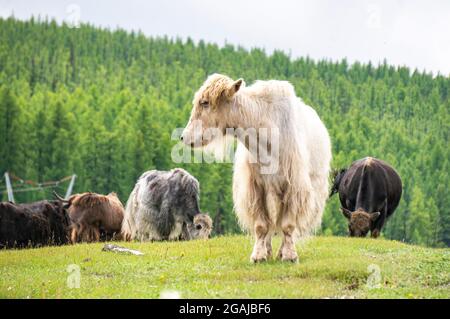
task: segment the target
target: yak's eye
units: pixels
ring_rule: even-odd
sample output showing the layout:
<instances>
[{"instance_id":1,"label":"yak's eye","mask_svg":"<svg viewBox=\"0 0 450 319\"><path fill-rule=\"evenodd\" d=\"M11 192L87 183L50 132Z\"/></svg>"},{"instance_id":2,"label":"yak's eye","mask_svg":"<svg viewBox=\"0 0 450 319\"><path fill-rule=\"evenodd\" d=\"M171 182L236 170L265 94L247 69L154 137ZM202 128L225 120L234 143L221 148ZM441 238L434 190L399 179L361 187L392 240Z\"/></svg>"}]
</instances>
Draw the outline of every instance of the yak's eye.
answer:
<instances>
[{"instance_id":1,"label":"yak's eye","mask_svg":"<svg viewBox=\"0 0 450 319\"><path fill-rule=\"evenodd\" d=\"M199 224L197 224L196 227L197 230L201 230L202 228L203 227Z\"/></svg>"},{"instance_id":2,"label":"yak's eye","mask_svg":"<svg viewBox=\"0 0 450 319\"><path fill-rule=\"evenodd\" d=\"M201 100L203 101L200 101L200 105L204 108L207 108L209 106L209 102L205 100Z\"/></svg>"}]
</instances>

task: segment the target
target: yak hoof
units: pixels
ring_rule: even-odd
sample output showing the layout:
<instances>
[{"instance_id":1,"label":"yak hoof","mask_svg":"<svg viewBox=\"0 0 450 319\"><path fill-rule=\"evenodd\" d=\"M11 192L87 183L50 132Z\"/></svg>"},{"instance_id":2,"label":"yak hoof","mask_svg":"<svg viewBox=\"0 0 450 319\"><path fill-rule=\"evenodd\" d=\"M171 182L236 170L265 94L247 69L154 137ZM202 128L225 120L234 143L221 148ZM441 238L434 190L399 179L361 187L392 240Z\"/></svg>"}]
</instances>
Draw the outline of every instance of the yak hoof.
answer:
<instances>
[{"instance_id":1,"label":"yak hoof","mask_svg":"<svg viewBox=\"0 0 450 319\"><path fill-rule=\"evenodd\" d=\"M283 262L287 262L298 263L298 257L296 254L295 256L291 256L287 257L283 256L281 260Z\"/></svg>"},{"instance_id":2,"label":"yak hoof","mask_svg":"<svg viewBox=\"0 0 450 319\"><path fill-rule=\"evenodd\" d=\"M250 258L251 262L256 263L266 262L267 260L267 254L259 253L253 253Z\"/></svg>"},{"instance_id":3,"label":"yak hoof","mask_svg":"<svg viewBox=\"0 0 450 319\"><path fill-rule=\"evenodd\" d=\"M259 258L252 256L251 258L251 262L256 263L254 264L259 263L267 262L267 257L257 257Z\"/></svg>"},{"instance_id":4,"label":"yak hoof","mask_svg":"<svg viewBox=\"0 0 450 319\"><path fill-rule=\"evenodd\" d=\"M298 263L298 256L295 250L286 250L282 251L280 248L279 254L278 252L277 258L283 262L287 262Z\"/></svg>"}]
</instances>

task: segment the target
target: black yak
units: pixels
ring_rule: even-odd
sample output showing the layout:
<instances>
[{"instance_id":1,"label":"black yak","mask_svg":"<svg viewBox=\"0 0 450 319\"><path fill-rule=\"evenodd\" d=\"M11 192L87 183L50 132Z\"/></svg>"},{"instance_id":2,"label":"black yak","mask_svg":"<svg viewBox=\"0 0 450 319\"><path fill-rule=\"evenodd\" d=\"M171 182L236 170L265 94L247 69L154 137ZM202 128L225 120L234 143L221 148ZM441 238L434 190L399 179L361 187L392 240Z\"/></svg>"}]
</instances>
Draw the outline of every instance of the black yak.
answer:
<instances>
[{"instance_id":1,"label":"black yak","mask_svg":"<svg viewBox=\"0 0 450 319\"><path fill-rule=\"evenodd\" d=\"M4 202L0 203L0 247L12 248L37 247L47 245L59 245L67 243L70 223L66 204L58 200L54 201L49 201L45 200L28 204L16 204L9 202Z\"/></svg>"},{"instance_id":2,"label":"black yak","mask_svg":"<svg viewBox=\"0 0 450 319\"><path fill-rule=\"evenodd\" d=\"M350 236L363 237L370 231L372 237L377 238L379 235L388 217L390 217L398 206L402 193L402 182L400 177L396 171L388 164L381 160L367 156L366 158L355 161L349 168L339 171L334 178L333 189L332 187L331 196L338 191L342 212L349 221L349 232Z\"/></svg>"}]
</instances>

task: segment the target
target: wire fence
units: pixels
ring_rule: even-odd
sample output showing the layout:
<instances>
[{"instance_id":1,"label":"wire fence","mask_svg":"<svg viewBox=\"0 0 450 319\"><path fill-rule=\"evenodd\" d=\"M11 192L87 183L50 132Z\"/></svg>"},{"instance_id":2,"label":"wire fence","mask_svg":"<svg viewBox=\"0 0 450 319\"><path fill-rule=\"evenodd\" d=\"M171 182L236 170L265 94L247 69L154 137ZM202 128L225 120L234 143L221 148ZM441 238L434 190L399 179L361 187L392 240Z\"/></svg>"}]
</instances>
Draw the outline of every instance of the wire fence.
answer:
<instances>
[{"instance_id":1,"label":"wire fence","mask_svg":"<svg viewBox=\"0 0 450 319\"><path fill-rule=\"evenodd\" d=\"M66 195L71 192L73 185L75 175L66 176L58 180L55 180L40 182L35 181L21 178L10 172L6 172L5 175L0 178L0 186L4 186L6 184L6 187L1 187L0 192L1 194L5 193L6 195L8 192L8 183L6 183L6 177L8 175L11 181L11 186L13 193L37 192L41 192L44 197L48 197L45 195L51 195L52 191L59 190L66 193ZM65 188L62 187L62 184L68 182L71 181L67 193Z\"/></svg>"}]
</instances>

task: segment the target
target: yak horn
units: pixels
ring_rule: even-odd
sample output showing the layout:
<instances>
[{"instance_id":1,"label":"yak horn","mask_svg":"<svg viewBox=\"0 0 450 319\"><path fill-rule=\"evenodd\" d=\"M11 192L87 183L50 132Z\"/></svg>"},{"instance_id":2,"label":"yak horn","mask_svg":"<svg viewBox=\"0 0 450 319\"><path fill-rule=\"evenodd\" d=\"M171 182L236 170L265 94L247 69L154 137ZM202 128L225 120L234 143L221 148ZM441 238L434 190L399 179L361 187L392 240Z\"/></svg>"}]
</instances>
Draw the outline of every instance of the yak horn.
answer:
<instances>
[{"instance_id":1,"label":"yak horn","mask_svg":"<svg viewBox=\"0 0 450 319\"><path fill-rule=\"evenodd\" d=\"M63 202L69 202L69 201L63 198L59 195L58 195L56 191L53 191L53 195L56 196L54 197Z\"/></svg>"}]
</instances>

